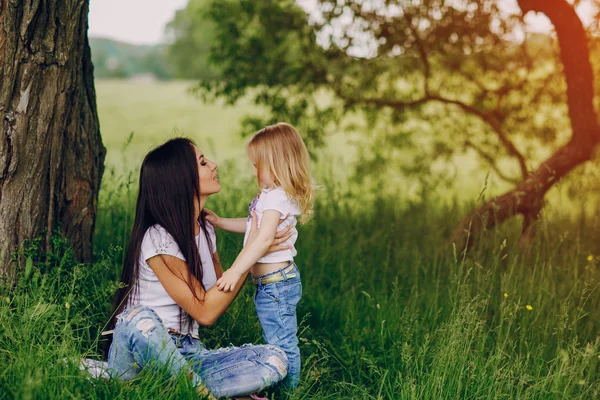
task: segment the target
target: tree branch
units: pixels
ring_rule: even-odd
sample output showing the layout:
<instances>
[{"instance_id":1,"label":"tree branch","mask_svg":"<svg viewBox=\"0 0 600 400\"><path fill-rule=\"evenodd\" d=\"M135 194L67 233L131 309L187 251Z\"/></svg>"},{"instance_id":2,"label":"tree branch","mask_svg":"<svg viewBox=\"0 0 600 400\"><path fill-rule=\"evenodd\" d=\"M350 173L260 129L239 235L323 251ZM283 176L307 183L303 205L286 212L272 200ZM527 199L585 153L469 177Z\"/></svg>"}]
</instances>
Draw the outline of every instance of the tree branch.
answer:
<instances>
[{"instance_id":1,"label":"tree branch","mask_svg":"<svg viewBox=\"0 0 600 400\"><path fill-rule=\"evenodd\" d=\"M517 178L510 177L503 173L497 165L493 156L487 153L473 143L467 139L465 142L465 146L471 148L477 152L480 157L484 159L497 175L503 180L512 184L517 185L521 180Z\"/></svg>"},{"instance_id":2,"label":"tree branch","mask_svg":"<svg viewBox=\"0 0 600 400\"><path fill-rule=\"evenodd\" d=\"M569 116L572 128L572 140L583 143L581 145L594 146L600 139L600 132L593 103L594 91L594 78L589 56L588 39L584 27L576 13L574 7L564 0L517 0L523 14L531 11L544 13L555 27L560 48L560 57L563 65L567 88L567 101L569 109Z\"/></svg>"},{"instance_id":3,"label":"tree branch","mask_svg":"<svg viewBox=\"0 0 600 400\"><path fill-rule=\"evenodd\" d=\"M459 67L460 68L452 69L479 88L480 92L483 94L487 94L491 92L492 92L492 90L486 87L484 83L474 77L474 76L463 69Z\"/></svg>"},{"instance_id":4,"label":"tree branch","mask_svg":"<svg viewBox=\"0 0 600 400\"><path fill-rule=\"evenodd\" d=\"M426 52L425 47L418 33L417 29L414 27L410 18L407 14L404 14L405 19L412 32L416 44L418 49L419 56L423 65L424 71L424 92L426 96L429 95L429 82L431 74L431 69L428 57Z\"/></svg>"},{"instance_id":5,"label":"tree branch","mask_svg":"<svg viewBox=\"0 0 600 400\"><path fill-rule=\"evenodd\" d=\"M523 243L530 242L532 225L543 205L543 199L549 188L580 164L590 160L600 140L600 130L593 104L593 76L587 44L587 37L582 24L573 7L564 0L517 0L524 14L531 10L542 12L548 16L555 27L560 45L561 55L567 87L567 99L572 130L572 139L548 158L515 189L491 200L464 218L454 231L453 238L459 247L467 249L474 241L465 237L465 231L469 231L469 237L477 237L483 230L488 229L517 214L523 214L525 218L522 235Z\"/></svg>"},{"instance_id":6,"label":"tree branch","mask_svg":"<svg viewBox=\"0 0 600 400\"><path fill-rule=\"evenodd\" d=\"M354 103L362 103L371 104L379 106L385 106L397 109L402 109L422 106L428 102L435 101L446 104L455 105L459 107L469 114L476 116L490 126L497 135L500 141L512 157L516 158L519 164L522 179L524 180L528 175L528 173L525 159L503 130L498 122L489 114L482 112L471 105L455 99L450 99L434 94L429 94L417 100L406 101L370 98L363 97L351 100L344 96L348 100ZM337 91L337 95L342 96L341 92Z\"/></svg>"}]
</instances>

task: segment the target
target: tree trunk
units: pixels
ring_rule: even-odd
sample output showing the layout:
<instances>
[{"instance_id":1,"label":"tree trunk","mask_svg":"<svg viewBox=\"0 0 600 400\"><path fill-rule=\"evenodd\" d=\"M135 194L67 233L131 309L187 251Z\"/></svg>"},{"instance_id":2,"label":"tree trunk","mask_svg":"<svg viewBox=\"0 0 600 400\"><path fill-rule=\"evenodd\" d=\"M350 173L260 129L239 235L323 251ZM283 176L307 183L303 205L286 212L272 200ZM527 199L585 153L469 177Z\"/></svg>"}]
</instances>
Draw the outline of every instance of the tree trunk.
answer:
<instances>
[{"instance_id":1,"label":"tree trunk","mask_svg":"<svg viewBox=\"0 0 600 400\"><path fill-rule=\"evenodd\" d=\"M530 11L542 12L546 14L555 27L561 51L561 56L567 87L567 102L572 130L571 140L552 155L513 190L490 201L464 218L454 231L452 240L462 249L467 249L484 229L488 229L517 214L523 214L525 218L521 241L522 246L530 243L532 234L532 224L542 207L545 194L553 185L578 165L591 159L600 139L600 130L593 104L594 79L589 56L588 40L584 28L573 7L564 0L517 0L524 14Z\"/></svg>"},{"instance_id":2,"label":"tree trunk","mask_svg":"<svg viewBox=\"0 0 600 400\"><path fill-rule=\"evenodd\" d=\"M38 237L46 230L44 248L49 251L49 239L55 227L60 227L62 233L72 244L75 257L81 261L90 261L92 254L92 238L97 208L97 198L102 175L105 150L100 137L90 50L87 37L89 0L0 0L0 276L7 276L14 270L9 258L24 240Z\"/></svg>"}]
</instances>

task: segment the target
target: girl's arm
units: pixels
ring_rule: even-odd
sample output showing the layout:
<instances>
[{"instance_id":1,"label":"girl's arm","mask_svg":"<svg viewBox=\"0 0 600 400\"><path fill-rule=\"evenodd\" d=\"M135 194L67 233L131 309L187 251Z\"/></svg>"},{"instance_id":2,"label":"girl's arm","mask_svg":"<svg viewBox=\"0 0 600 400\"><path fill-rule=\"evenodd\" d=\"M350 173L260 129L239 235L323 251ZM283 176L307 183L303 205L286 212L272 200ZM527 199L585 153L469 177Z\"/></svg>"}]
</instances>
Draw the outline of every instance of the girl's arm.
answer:
<instances>
[{"instance_id":1,"label":"girl's arm","mask_svg":"<svg viewBox=\"0 0 600 400\"><path fill-rule=\"evenodd\" d=\"M235 290L236 284L242 276L246 276L251 267L265 254L271 245L276 234L277 226L279 225L282 214L278 211L272 210L266 210L263 214L260 227L257 235L252 242L244 247L230 268L224 272L222 277L217 282L218 290L231 291ZM253 220L255 219L253 213Z\"/></svg>"},{"instance_id":2,"label":"girl's arm","mask_svg":"<svg viewBox=\"0 0 600 400\"><path fill-rule=\"evenodd\" d=\"M283 246L279 244L288 240L292 235L291 230L294 225L290 225L281 231L278 231L276 234L275 239L272 244L269 248L266 253L270 253L287 249L288 249L292 246ZM216 275L217 279L221 278L223 271L221 262L217 252L213 253L213 261Z\"/></svg>"},{"instance_id":3,"label":"girl's arm","mask_svg":"<svg viewBox=\"0 0 600 400\"><path fill-rule=\"evenodd\" d=\"M212 211L208 209L203 209L206 213L206 219L214 226L220 229L236 233L245 233L246 227L247 218L221 218Z\"/></svg>"},{"instance_id":4,"label":"girl's arm","mask_svg":"<svg viewBox=\"0 0 600 400\"><path fill-rule=\"evenodd\" d=\"M219 218L219 222L213 225L217 227L217 228L231 232L238 233L245 233L246 229L247 218Z\"/></svg>"}]
</instances>

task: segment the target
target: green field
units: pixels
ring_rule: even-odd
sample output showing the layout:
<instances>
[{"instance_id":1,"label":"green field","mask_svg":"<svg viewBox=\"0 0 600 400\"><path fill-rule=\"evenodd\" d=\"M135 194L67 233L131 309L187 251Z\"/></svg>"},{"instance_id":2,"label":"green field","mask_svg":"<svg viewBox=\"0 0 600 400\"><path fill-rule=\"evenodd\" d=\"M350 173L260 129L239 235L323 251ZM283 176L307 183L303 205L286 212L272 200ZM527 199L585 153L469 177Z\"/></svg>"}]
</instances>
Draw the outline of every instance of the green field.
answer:
<instances>
[{"instance_id":1,"label":"green field","mask_svg":"<svg viewBox=\"0 0 600 400\"><path fill-rule=\"evenodd\" d=\"M527 255L517 251L518 219L484 234L468 256L447 240L456 222L471 208L485 183L485 169L470 176L456 187L471 187L473 192L456 188L457 195L445 197L436 192L414 195L407 179L389 180L396 193L364 191L361 185L346 179L356 154L349 138L340 133L331 137L316 166L324 190L320 191L314 220L300 228L297 261L303 276L303 297L299 309L303 374L300 388L293 393L281 391L267 393L273 399L596 399L600 397L600 228L597 213L578 213L558 201L539 223L537 241ZM148 371L132 383L90 379L76 367L80 356L99 357L98 333L106 322L134 209L137 171L145 151L176 133L192 137L221 164L223 192L210 198L208 206L224 216L242 216L255 189L252 177L245 174L244 140L240 138L238 122L244 113L256 109L248 103L233 108L204 104L185 93L190 83L140 83L105 81L97 83L98 104L104 143L108 148L107 169L101 192L95 242L96 263L83 266L73 261L63 240L56 238L54 254L40 254L33 243L22 252L32 260L31 270L25 264L17 286L3 289L0 304L0 399L91 398L193 398L193 390L184 376L173 380L163 371ZM247 284L235 302L213 327L201 329L200 334L208 347L262 343L259 323L253 309L252 286ZM240 236L218 231L218 248L224 267L231 264L241 247ZM132 143L123 147L133 130Z\"/></svg>"},{"instance_id":2,"label":"green field","mask_svg":"<svg viewBox=\"0 0 600 400\"><path fill-rule=\"evenodd\" d=\"M138 169L144 154L153 147L160 144L170 137L180 135L191 137L201 146L208 146L213 158L224 158L244 155L243 148L243 140L239 135L239 122L243 113L257 110L251 104L244 104L237 107L225 107L221 104L204 104L187 91L193 86L193 82L156 82L150 83L109 80L97 82L97 100L103 141L108 150L106 164L128 169ZM121 148L133 131L133 140L127 151L127 160L123 160Z\"/></svg>"},{"instance_id":3,"label":"green field","mask_svg":"<svg viewBox=\"0 0 600 400\"><path fill-rule=\"evenodd\" d=\"M103 182L104 192L115 185L110 175L122 176L132 173L136 175L144 155L155 146L174 136L186 136L194 139L207 155L220 165L220 172L225 172L232 180L221 180L226 192L228 185L237 186L239 179L251 179L247 172L249 165L245 151L246 138L242 137L240 122L244 116L265 112L246 98L234 106L226 105L221 101L211 104L204 103L192 93L194 82L176 81L141 82L117 80L98 80L96 84L98 109L103 142L107 149L106 166L108 171ZM446 200L473 201L479 198L483 189L486 199L512 187L498 178L488 166L480 161L474 153L470 152L453 156L451 163L436 162L434 169L440 171L450 171L455 177L449 187L429 187L430 194ZM346 188L355 170L364 176L369 174L361 165L356 165L358 152L370 143L370 134L366 132L344 131L343 127L328 133L325 148L315 150L317 157L313 171L319 180L328 180ZM402 200L419 201L422 196L420 182L395 171L402 153L391 160L390 166L365 179L377 178L374 184L365 186L364 190L373 192L370 197L376 197L382 192L388 195L398 195ZM563 211L567 207L575 206L577 211L581 208L578 199L574 200L564 183L551 190L547 197L548 203ZM594 195L595 190L582 191L581 184L576 184L582 195ZM516 167L516 163L506 159L499 162L508 167ZM422 129L418 121L412 123L417 133ZM345 119L354 122L361 121L356 115ZM600 168L595 168L596 175L600 177ZM361 187L353 187L354 191L360 191ZM133 133L130 144L127 138ZM586 187L592 188L588 181ZM243 132L248 135L253 132Z\"/></svg>"},{"instance_id":4,"label":"green field","mask_svg":"<svg viewBox=\"0 0 600 400\"><path fill-rule=\"evenodd\" d=\"M228 106L219 101L213 104L204 103L190 91L194 86L193 82L176 81L160 82L137 82L114 80L101 80L96 83L98 112L100 119L102 138L107 150L106 166L123 170L138 170L144 155L153 147L174 136L186 136L194 139L207 155L219 163L224 163L231 160L242 163L246 163L245 140L242 136L240 122L245 115L265 112L246 99L233 106ZM327 139L327 148L318 150L318 154L332 163L348 165L354 160L356 151L350 143L352 138L342 132L332 132ZM124 153L122 148L133 131L133 138Z\"/></svg>"}]
</instances>

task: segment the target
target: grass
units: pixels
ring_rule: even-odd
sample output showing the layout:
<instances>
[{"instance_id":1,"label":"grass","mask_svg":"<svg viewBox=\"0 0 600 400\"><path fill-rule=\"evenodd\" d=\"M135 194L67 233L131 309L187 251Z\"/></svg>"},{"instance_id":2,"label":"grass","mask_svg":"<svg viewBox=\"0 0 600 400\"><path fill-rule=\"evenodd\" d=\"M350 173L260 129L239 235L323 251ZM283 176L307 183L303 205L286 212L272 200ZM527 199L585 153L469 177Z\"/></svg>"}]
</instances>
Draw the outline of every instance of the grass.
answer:
<instances>
[{"instance_id":1,"label":"grass","mask_svg":"<svg viewBox=\"0 0 600 400\"><path fill-rule=\"evenodd\" d=\"M600 394L599 285L598 257L588 261L588 256L600 253L596 240L599 233L596 219L582 227L556 216L540 223L538 240L528 257L515 252L517 224L509 224L501 230L486 233L475 250L466 258L446 240L453 224L464 212L463 207L426 203L406 203L384 198L363 202L359 208L341 190L326 190L321 194L314 221L301 228L297 260L303 275L304 296L299 308L303 375L300 389L292 394L283 393L277 398L436 399L475 398L596 398ZM99 224L98 261L90 266L75 264L65 243L57 238L55 255L39 255L33 242L23 254L34 262L30 272L13 288L4 290L0 305L0 385L4 398L179 398L193 393L186 380L170 380L165 373L146 374L134 383L90 380L71 363L61 361L99 355L97 333L104 327L121 262L121 249L113 246L123 241L124 228L109 221L131 219L131 213L125 214L132 192L116 186L111 203L102 206ZM216 325L200 332L208 347L261 342L260 327L253 308L251 285L247 287ZM247 188L236 188L210 199L210 207L224 215L243 214ZM241 237L219 232L219 251L225 266L231 264L241 246Z\"/></svg>"},{"instance_id":2,"label":"grass","mask_svg":"<svg viewBox=\"0 0 600 400\"><path fill-rule=\"evenodd\" d=\"M447 241L453 226L475 203L432 195L409 200L398 186L396 196L374 195L344 181L324 167L315 219L300 229L297 262L302 272L304 296L299 306L300 334L303 372L300 389L293 393L270 393L271 398L294 399L594 399L600 397L600 288L600 256L598 211L574 217L561 206L550 208L537 227L537 240L528 255L516 250L519 228L517 219L485 234L468 256ZM126 121L134 116L118 113L129 108L141 114L144 107L130 105L114 108L108 119L106 103L117 102L130 91L109 82L98 86L100 112L104 133L111 129L118 133L103 136L109 149L109 168L103 182L95 238L96 261L91 265L76 264L65 241L56 236L53 254L40 254L35 241L26 244L22 252L21 279L15 286L0 288L0 399L91 398L155 398L176 399L193 397L193 389L183 377L171 379L165 371L148 371L133 383L90 379L76 367L79 357L99 357L98 336L109 316L110 304L122 263L122 252L133 217L137 169L146 148L165 139L162 133L174 124L167 109L160 117L148 111L142 124L149 136L134 136L129 147L122 147L135 124ZM246 285L240 296L212 328L202 328L200 334L208 347L262 343L259 323L253 308L251 285ZM241 166L235 162L221 162L222 193L209 199L208 207L225 216L242 216L255 190L250 178L238 177ZM241 248L241 237L218 231L219 254L225 266L230 265ZM178 126L187 133L199 121L217 112L213 109L191 124ZM184 93L185 85L165 88L164 100L170 99L169 91ZM215 148L226 148L227 139L216 136ZM109 101L104 90L109 90L123 93ZM152 125L166 119L162 127Z\"/></svg>"}]
</instances>

